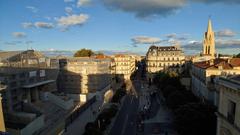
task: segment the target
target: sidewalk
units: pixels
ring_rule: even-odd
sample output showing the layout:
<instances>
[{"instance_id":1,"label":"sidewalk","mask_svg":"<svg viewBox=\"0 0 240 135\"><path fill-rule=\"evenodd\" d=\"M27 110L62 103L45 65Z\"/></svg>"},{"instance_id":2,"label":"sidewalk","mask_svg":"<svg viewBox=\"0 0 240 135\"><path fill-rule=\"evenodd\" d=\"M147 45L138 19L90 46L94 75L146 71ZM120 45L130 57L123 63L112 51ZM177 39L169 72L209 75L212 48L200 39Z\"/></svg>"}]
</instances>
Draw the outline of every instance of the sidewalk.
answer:
<instances>
[{"instance_id":1,"label":"sidewalk","mask_svg":"<svg viewBox=\"0 0 240 135\"><path fill-rule=\"evenodd\" d=\"M121 100L120 102L122 103L118 105L119 109L118 107L118 111L114 118L111 120L111 124L109 125L108 126L104 132L104 135L109 135L110 132L116 121L117 116L118 118L119 113L122 108L124 100L125 100L126 96L124 96Z\"/></svg>"},{"instance_id":2,"label":"sidewalk","mask_svg":"<svg viewBox=\"0 0 240 135\"><path fill-rule=\"evenodd\" d=\"M62 134L64 135L82 135L85 131L85 127L88 122L92 122L95 121L95 120L100 112L99 111L99 107L103 108L102 107L103 103L103 100L95 100L97 101L92 104L92 105L88 107L88 109L84 111L81 115L79 115L77 119L75 119L73 123L72 123L67 127L67 131ZM112 83L112 88L114 91L118 89L122 86L122 83L114 83L113 85ZM94 115L93 111L97 112Z\"/></svg>"},{"instance_id":3,"label":"sidewalk","mask_svg":"<svg viewBox=\"0 0 240 135\"><path fill-rule=\"evenodd\" d=\"M82 135L85 131L85 125L89 122L93 122L96 118L97 117L99 112L98 111L99 107L102 105L102 101L98 101L98 100L94 103L86 110L80 115L79 116L78 118L74 120L74 122L67 127L67 131L62 134L65 135ZM98 112L94 114L93 115L93 111Z\"/></svg>"}]
</instances>

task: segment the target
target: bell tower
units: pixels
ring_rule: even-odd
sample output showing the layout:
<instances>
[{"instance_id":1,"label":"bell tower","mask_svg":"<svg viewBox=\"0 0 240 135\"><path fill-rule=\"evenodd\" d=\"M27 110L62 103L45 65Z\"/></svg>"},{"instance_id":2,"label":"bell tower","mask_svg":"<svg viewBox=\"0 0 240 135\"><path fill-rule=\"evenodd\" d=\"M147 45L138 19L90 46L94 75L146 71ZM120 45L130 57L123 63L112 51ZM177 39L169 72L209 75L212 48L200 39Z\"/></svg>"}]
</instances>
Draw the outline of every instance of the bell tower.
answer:
<instances>
[{"instance_id":1,"label":"bell tower","mask_svg":"<svg viewBox=\"0 0 240 135\"><path fill-rule=\"evenodd\" d=\"M209 17L207 30L204 35L203 46L203 50L202 54L205 55L213 56L214 58L215 54L215 42L214 31L212 29L212 25L211 20Z\"/></svg>"}]
</instances>

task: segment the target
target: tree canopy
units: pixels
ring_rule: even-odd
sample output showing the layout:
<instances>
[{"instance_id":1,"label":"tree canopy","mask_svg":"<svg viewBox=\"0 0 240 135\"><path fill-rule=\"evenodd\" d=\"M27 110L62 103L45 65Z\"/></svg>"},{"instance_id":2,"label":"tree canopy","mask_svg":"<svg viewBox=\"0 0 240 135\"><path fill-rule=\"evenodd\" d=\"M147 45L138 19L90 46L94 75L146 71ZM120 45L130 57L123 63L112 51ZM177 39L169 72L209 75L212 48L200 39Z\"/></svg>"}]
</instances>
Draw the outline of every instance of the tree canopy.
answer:
<instances>
[{"instance_id":1,"label":"tree canopy","mask_svg":"<svg viewBox=\"0 0 240 135\"><path fill-rule=\"evenodd\" d=\"M238 53L238 54L233 57L240 58L240 53Z\"/></svg>"},{"instance_id":2,"label":"tree canopy","mask_svg":"<svg viewBox=\"0 0 240 135\"><path fill-rule=\"evenodd\" d=\"M74 57L89 57L95 54L91 49L84 49L86 48L79 50L74 54Z\"/></svg>"},{"instance_id":3,"label":"tree canopy","mask_svg":"<svg viewBox=\"0 0 240 135\"><path fill-rule=\"evenodd\" d=\"M214 113L216 110L217 109L213 106L208 105L200 103L189 103L182 106L175 111L175 116L174 121L175 127L177 130L181 135L213 135L217 133L215 133L216 125L216 116Z\"/></svg>"}]
</instances>

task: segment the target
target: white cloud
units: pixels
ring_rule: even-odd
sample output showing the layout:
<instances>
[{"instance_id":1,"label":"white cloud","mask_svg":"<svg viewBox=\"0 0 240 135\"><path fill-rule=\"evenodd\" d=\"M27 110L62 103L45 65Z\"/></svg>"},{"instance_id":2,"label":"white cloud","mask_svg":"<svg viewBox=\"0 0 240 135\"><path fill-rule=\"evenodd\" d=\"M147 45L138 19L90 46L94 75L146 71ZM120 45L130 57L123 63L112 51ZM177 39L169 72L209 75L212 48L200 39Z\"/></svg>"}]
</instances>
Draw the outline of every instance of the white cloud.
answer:
<instances>
[{"instance_id":1,"label":"white cloud","mask_svg":"<svg viewBox=\"0 0 240 135\"><path fill-rule=\"evenodd\" d=\"M22 23L22 27L25 28L32 28L34 25L33 24L29 22L24 22L26 23Z\"/></svg>"},{"instance_id":2,"label":"white cloud","mask_svg":"<svg viewBox=\"0 0 240 135\"><path fill-rule=\"evenodd\" d=\"M177 36L177 34L175 33L170 33L172 34L167 34L166 37L169 38L176 38Z\"/></svg>"},{"instance_id":3,"label":"white cloud","mask_svg":"<svg viewBox=\"0 0 240 135\"><path fill-rule=\"evenodd\" d=\"M27 6L26 8L30 10L34 13L38 12L38 8L37 8L33 6Z\"/></svg>"},{"instance_id":4,"label":"white cloud","mask_svg":"<svg viewBox=\"0 0 240 135\"><path fill-rule=\"evenodd\" d=\"M240 47L240 39L217 39L216 42L216 46L219 47L223 48L236 47Z\"/></svg>"},{"instance_id":5,"label":"white cloud","mask_svg":"<svg viewBox=\"0 0 240 135\"><path fill-rule=\"evenodd\" d=\"M71 7L65 7L65 12L68 14L72 14L73 11Z\"/></svg>"},{"instance_id":6,"label":"white cloud","mask_svg":"<svg viewBox=\"0 0 240 135\"><path fill-rule=\"evenodd\" d=\"M54 27L55 26L51 23L41 22L36 22L34 23L35 27L40 28L50 29Z\"/></svg>"},{"instance_id":7,"label":"white cloud","mask_svg":"<svg viewBox=\"0 0 240 135\"><path fill-rule=\"evenodd\" d=\"M26 34L23 32L13 32L12 35L17 38L22 38L26 37Z\"/></svg>"},{"instance_id":8,"label":"white cloud","mask_svg":"<svg viewBox=\"0 0 240 135\"><path fill-rule=\"evenodd\" d=\"M217 37L234 37L236 34L237 33L229 29L226 29L218 31L215 33Z\"/></svg>"},{"instance_id":9,"label":"white cloud","mask_svg":"<svg viewBox=\"0 0 240 135\"><path fill-rule=\"evenodd\" d=\"M137 36L135 37L134 37L130 40L132 40L134 44L147 44L160 43L161 41L161 39L156 37L141 36Z\"/></svg>"},{"instance_id":10,"label":"white cloud","mask_svg":"<svg viewBox=\"0 0 240 135\"><path fill-rule=\"evenodd\" d=\"M89 0L78 0L77 3L77 7L85 6L90 4L92 2Z\"/></svg>"},{"instance_id":11,"label":"white cloud","mask_svg":"<svg viewBox=\"0 0 240 135\"><path fill-rule=\"evenodd\" d=\"M77 15L73 15L67 16L63 16L58 19L57 20L59 26L62 26L68 28L70 26L78 25L82 25L86 23L89 18L90 17L86 14L81 14Z\"/></svg>"}]
</instances>

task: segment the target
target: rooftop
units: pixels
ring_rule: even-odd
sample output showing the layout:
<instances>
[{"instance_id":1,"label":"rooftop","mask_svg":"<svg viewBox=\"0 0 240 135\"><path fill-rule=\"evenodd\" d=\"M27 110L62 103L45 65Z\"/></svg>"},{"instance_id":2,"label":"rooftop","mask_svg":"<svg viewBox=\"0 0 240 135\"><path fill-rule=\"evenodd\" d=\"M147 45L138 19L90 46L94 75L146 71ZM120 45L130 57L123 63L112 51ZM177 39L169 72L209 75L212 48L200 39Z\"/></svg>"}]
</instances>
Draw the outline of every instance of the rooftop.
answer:
<instances>
[{"instance_id":1,"label":"rooftop","mask_svg":"<svg viewBox=\"0 0 240 135\"><path fill-rule=\"evenodd\" d=\"M179 46L158 46L152 45L149 49L149 51L154 50L158 49L156 50L160 51L181 51Z\"/></svg>"},{"instance_id":2,"label":"rooftop","mask_svg":"<svg viewBox=\"0 0 240 135\"><path fill-rule=\"evenodd\" d=\"M240 67L240 58L233 58L228 60L224 59L218 59L220 58L206 61L198 62L194 63L195 66L200 68L207 69L218 69L220 67L223 69L233 69L233 67Z\"/></svg>"},{"instance_id":3,"label":"rooftop","mask_svg":"<svg viewBox=\"0 0 240 135\"><path fill-rule=\"evenodd\" d=\"M20 57L25 57L29 58L36 57L43 57L45 56L41 53L37 51L31 50L28 50L24 51L0 51L0 61L7 60L11 60L9 61L19 59L20 55L23 55Z\"/></svg>"}]
</instances>

